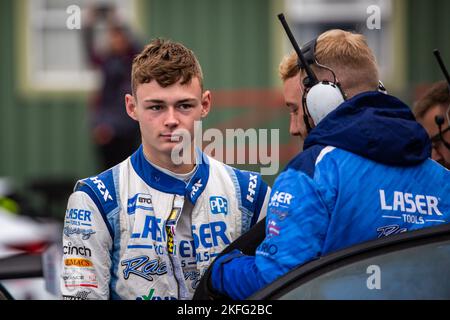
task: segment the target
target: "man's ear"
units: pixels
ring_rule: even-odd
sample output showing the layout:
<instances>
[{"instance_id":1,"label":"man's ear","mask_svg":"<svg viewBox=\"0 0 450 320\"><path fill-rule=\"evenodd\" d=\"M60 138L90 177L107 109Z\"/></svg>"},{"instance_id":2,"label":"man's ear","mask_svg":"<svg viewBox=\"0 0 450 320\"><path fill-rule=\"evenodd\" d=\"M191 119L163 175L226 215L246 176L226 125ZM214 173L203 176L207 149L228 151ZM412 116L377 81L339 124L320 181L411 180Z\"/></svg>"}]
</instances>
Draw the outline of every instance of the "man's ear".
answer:
<instances>
[{"instance_id":1,"label":"man's ear","mask_svg":"<svg viewBox=\"0 0 450 320\"><path fill-rule=\"evenodd\" d=\"M137 105L135 99L132 95L128 94L126 94L125 97L125 102L127 114L133 119L137 121L138 121L138 117L136 111Z\"/></svg>"},{"instance_id":2,"label":"man's ear","mask_svg":"<svg viewBox=\"0 0 450 320\"><path fill-rule=\"evenodd\" d=\"M203 118L207 116L210 110L211 106L211 94L209 90L206 90L202 95L201 105L202 105L201 117Z\"/></svg>"}]
</instances>

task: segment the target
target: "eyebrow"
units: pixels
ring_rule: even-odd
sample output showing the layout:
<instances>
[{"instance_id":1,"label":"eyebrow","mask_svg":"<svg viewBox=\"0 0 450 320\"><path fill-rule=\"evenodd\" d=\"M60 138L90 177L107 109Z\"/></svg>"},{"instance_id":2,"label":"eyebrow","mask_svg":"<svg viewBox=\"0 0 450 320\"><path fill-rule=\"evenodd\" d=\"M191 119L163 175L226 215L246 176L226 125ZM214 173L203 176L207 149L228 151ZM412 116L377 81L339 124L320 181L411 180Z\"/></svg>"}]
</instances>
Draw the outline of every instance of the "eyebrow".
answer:
<instances>
[{"instance_id":1,"label":"eyebrow","mask_svg":"<svg viewBox=\"0 0 450 320\"><path fill-rule=\"evenodd\" d=\"M193 102L193 103L197 102L197 99L193 98L186 98L188 99L183 99L178 101L177 100L175 104L177 104L189 102ZM166 101L158 99L146 99L142 102L149 102L154 103L165 104L166 102Z\"/></svg>"},{"instance_id":2,"label":"eyebrow","mask_svg":"<svg viewBox=\"0 0 450 320\"><path fill-rule=\"evenodd\" d=\"M165 102L164 100L154 99L146 99L142 102L146 102L159 103L165 103Z\"/></svg>"},{"instance_id":3,"label":"eyebrow","mask_svg":"<svg viewBox=\"0 0 450 320\"><path fill-rule=\"evenodd\" d=\"M187 99L183 99L176 102L177 104L189 102L194 103L198 102L197 101L197 99L193 98L189 98Z\"/></svg>"}]
</instances>

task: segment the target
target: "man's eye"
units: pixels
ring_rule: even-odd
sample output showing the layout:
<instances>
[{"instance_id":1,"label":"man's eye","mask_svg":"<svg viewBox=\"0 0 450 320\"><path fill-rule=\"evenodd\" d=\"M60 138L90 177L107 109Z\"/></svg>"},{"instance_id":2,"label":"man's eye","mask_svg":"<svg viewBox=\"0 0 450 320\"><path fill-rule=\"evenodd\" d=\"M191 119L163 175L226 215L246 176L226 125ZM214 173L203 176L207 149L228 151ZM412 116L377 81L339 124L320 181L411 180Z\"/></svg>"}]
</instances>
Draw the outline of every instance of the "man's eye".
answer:
<instances>
[{"instance_id":1,"label":"man's eye","mask_svg":"<svg viewBox=\"0 0 450 320\"><path fill-rule=\"evenodd\" d=\"M286 105L289 110L290 113L293 114L297 114L298 112L298 108L299 110L298 106L290 104L288 104Z\"/></svg>"},{"instance_id":2,"label":"man's eye","mask_svg":"<svg viewBox=\"0 0 450 320\"><path fill-rule=\"evenodd\" d=\"M152 105L145 108L153 111L160 111L163 107L160 105Z\"/></svg>"},{"instance_id":3,"label":"man's eye","mask_svg":"<svg viewBox=\"0 0 450 320\"><path fill-rule=\"evenodd\" d=\"M183 110L186 110L192 108L192 105L190 104L180 104L178 107Z\"/></svg>"}]
</instances>

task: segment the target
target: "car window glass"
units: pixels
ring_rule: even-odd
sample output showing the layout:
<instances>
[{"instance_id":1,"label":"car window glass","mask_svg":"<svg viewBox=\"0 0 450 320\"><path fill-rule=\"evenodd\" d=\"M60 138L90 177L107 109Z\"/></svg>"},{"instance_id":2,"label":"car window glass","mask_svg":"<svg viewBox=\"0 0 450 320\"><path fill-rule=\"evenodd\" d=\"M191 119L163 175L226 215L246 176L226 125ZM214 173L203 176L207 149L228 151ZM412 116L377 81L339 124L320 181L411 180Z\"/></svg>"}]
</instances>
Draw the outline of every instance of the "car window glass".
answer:
<instances>
[{"instance_id":1,"label":"car window glass","mask_svg":"<svg viewBox=\"0 0 450 320\"><path fill-rule=\"evenodd\" d=\"M312 279L283 294L279 299L450 299L450 241L444 241L400 250L368 258L343 266Z\"/></svg>"}]
</instances>

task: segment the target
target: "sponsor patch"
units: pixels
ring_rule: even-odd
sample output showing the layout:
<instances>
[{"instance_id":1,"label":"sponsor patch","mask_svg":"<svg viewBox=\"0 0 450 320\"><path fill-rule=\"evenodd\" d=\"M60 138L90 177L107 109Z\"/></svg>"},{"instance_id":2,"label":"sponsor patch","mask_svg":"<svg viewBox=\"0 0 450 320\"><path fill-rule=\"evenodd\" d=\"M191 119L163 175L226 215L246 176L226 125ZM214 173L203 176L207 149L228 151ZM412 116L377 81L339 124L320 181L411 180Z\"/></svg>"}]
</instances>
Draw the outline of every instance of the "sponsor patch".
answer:
<instances>
[{"instance_id":1,"label":"sponsor patch","mask_svg":"<svg viewBox=\"0 0 450 320\"><path fill-rule=\"evenodd\" d=\"M136 298L136 300L177 300L176 297L171 296L167 296L163 297L155 295L155 289L152 288L147 295L143 295L139 297Z\"/></svg>"},{"instance_id":2,"label":"sponsor patch","mask_svg":"<svg viewBox=\"0 0 450 320\"><path fill-rule=\"evenodd\" d=\"M71 242L68 242L66 246L65 244L63 247L63 254L68 255L74 255L87 257L91 257L92 253L91 254L91 249L85 246L73 246Z\"/></svg>"},{"instance_id":3,"label":"sponsor patch","mask_svg":"<svg viewBox=\"0 0 450 320\"><path fill-rule=\"evenodd\" d=\"M121 261L121 265L124 266L123 273L124 279L127 280L129 279L130 275L135 275L143 278L149 281L153 281L153 276L157 276L162 275L167 273L167 268L166 264L159 259L150 260L148 256L139 256L137 257L128 259Z\"/></svg>"},{"instance_id":4,"label":"sponsor patch","mask_svg":"<svg viewBox=\"0 0 450 320\"><path fill-rule=\"evenodd\" d=\"M285 192L276 191L271 197L269 205L269 207L275 207L288 208L291 204L291 202L294 197L292 194Z\"/></svg>"},{"instance_id":5,"label":"sponsor patch","mask_svg":"<svg viewBox=\"0 0 450 320\"><path fill-rule=\"evenodd\" d=\"M79 291L77 292L73 295L63 295L63 300L88 300L88 296L93 292L89 290L90 291Z\"/></svg>"},{"instance_id":6,"label":"sponsor patch","mask_svg":"<svg viewBox=\"0 0 450 320\"><path fill-rule=\"evenodd\" d=\"M226 198L219 196L211 196L209 199L210 209L212 214L222 214L227 215L228 213L228 202Z\"/></svg>"},{"instance_id":7,"label":"sponsor patch","mask_svg":"<svg viewBox=\"0 0 450 320\"><path fill-rule=\"evenodd\" d=\"M72 267L64 267L64 271L62 275L62 278L64 282L65 287L69 289L75 289L80 287L89 288L98 288L98 284L97 279L94 268L82 268L76 267L70 266Z\"/></svg>"},{"instance_id":8,"label":"sponsor patch","mask_svg":"<svg viewBox=\"0 0 450 320\"><path fill-rule=\"evenodd\" d=\"M268 222L267 231L268 236L270 237L279 236L280 232L280 228L277 226L276 222L272 219L271 218Z\"/></svg>"},{"instance_id":9,"label":"sponsor patch","mask_svg":"<svg viewBox=\"0 0 450 320\"><path fill-rule=\"evenodd\" d=\"M407 228L402 228L398 225L386 225L388 226L384 226L377 228L378 238L385 237L391 235L402 233L407 231Z\"/></svg>"},{"instance_id":10,"label":"sponsor patch","mask_svg":"<svg viewBox=\"0 0 450 320\"><path fill-rule=\"evenodd\" d=\"M70 266L83 267L81 268L88 267L93 267L93 263L89 260L88 259L76 258L71 258L69 259L65 259L64 262L66 266Z\"/></svg>"},{"instance_id":11,"label":"sponsor patch","mask_svg":"<svg viewBox=\"0 0 450 320\"><path fill-rule=\"evenodd\" d=\"M92 235L96 233L93 229L88 229L77 227L73 227L66 225L63 231L65 236L70 237L73 235L81 235L81 238L84 240L88 240L91 236Z\"/></svg>"}]
</instances>

